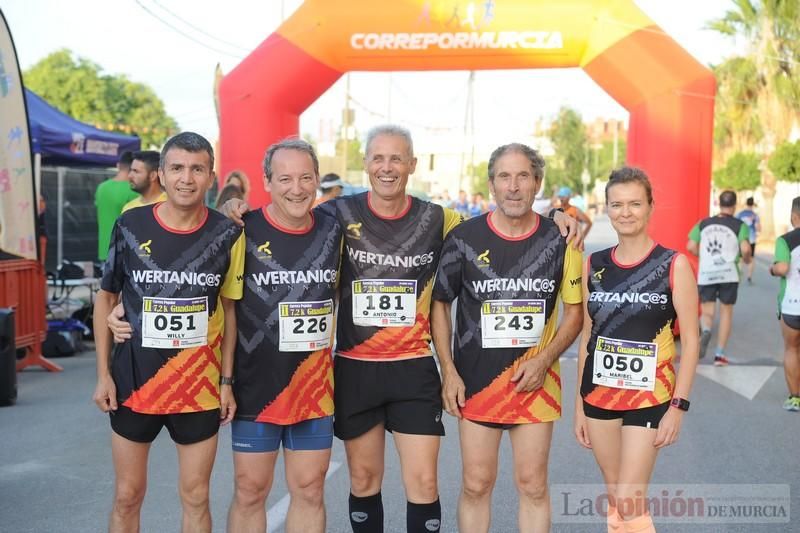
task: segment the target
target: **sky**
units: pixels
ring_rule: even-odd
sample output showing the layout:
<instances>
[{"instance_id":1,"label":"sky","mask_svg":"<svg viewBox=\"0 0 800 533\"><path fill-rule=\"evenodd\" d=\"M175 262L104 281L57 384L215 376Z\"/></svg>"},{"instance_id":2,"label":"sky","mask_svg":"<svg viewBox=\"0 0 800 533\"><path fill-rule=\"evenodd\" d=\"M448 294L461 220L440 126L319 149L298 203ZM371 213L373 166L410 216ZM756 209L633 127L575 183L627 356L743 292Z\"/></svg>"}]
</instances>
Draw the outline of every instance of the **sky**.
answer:
<instances>
[{"instance_id":1,"label":"sky","mask_svg":"<svg viewBox=\"0 0 800 533\"><path fill-rule=\"evenodd\" d=\"M194 130L213 140L218 136L212 96L213 72L218 62L225 73L232 69L303 2L296 0L111 0L0 0L0 6L8 22L23 71L57 49L65 48L100 65L106 73L119 74L152 87L183 130ZM475 130L502 142L529 134L537 118L552 119L563 104L577 109L587 122L597 117L626 119L628 113L579 69L551 70L480 71L475 74L474 95ZM372 125L392 121L407 125L413 132L445 130L464 131L468 72L400 72L396 73L353 73L350 78L351 101L356 113L356 127L362 132ZM722 16L732 0L636 0L637 6L703 64L718 63L735 52L734 43L705 27L710 19ZM345 103L344 76L301 116L301 132L320 137L320 124L338 124Z\"/></svg>"}]
</instances>

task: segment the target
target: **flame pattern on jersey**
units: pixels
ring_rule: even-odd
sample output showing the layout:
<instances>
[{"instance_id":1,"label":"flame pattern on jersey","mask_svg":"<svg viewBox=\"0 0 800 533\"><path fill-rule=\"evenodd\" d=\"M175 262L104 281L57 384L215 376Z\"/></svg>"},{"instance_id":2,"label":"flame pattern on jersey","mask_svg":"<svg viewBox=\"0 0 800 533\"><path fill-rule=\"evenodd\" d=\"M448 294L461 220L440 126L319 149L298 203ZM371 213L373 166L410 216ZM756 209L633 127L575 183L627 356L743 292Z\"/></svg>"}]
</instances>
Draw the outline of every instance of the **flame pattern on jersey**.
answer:
<instances>
[{"instance_id":1,"label":"flame pattern on jersey","mask_svg":"<svg viewBox=\"0 0 800 533\"><path fill-rule=\"evenodd\" d=\"M675 371L673 363L676 352L672 327L677 315L673 305L672 282L672 270L678 253L656 244L649 254L637 264L628 266L617 263L614 256L614 247L592 254L588 260L588 312L592 322L591 335L587 347L588 353L584 366L581 384L581 395L590 405L609 410L627 410L644 408L662 404L672 398L675 382ZM653 391L626 389L597 385L592 382L594 361L594 351L598 336L650 343L656 343L658 351L655 387ZM658 295L643 299L631 298L639 294ZM622 295L627 295L636 302L622 301ZM592 295L603 293L603 299ZM618 296L610 298L606 294Z\"/></svg>"},{"instance_id":2,"label":"flame pattern on jersey","mask_svg":"<svg viewBox=\"0 0 800 533\"><path fill-rule=\"evenodd\" d=\"M184 232L168 229L157 217L157 204L129 210L121 215L114 226L109 253L101 282L102 289L117 294L121 292L125 318L132 326L132 339L115 346L111 369L119 402L137 412L149 414L169 414L199 412L219 408L219 379L221 364L221 338L224 320L219 296L233 298L241 290L236 286L241 283L241 229L217 212L208 209L206 219L194 229ZM142 348L142 309L144 297L177 298L203 297L208 297L208 342L206 346L184 349ZM161 273L189 273L186 279L199 280L194 284L172 282L176 276L166 276ZM161 277L142 277L142 273L158 273Z\"/></svg>"},{"instance_id":3,"label":"flame pattern on jersey","mask_svg":"<svg viewBox=\"0 0 800 533\"><path fill-rule=\"evenodd\" d=\"M511 240L498 234L491 225L489 216L484 215L469 220L453 230L445 241L433 296L438 301L451 302L457 298L454 363L466 387L466 402L460 413L469 420L508 424L548 422L561 417L561 383L559 362L555 361L548 370L542 387L532 392L520 393L515 391L516 383L510 381L522 363L536 356L554 337L557 329L559 301L577 305L581 300L581 258L579 252L566 244L557 227L551 220L538 217L537 226L524 238ZM539 344L531 347L497 348L482 348L481 304L491 299L545 299L545 323ZM525 283L534 280L539 283Z\"/></svg>"}]
</instances>

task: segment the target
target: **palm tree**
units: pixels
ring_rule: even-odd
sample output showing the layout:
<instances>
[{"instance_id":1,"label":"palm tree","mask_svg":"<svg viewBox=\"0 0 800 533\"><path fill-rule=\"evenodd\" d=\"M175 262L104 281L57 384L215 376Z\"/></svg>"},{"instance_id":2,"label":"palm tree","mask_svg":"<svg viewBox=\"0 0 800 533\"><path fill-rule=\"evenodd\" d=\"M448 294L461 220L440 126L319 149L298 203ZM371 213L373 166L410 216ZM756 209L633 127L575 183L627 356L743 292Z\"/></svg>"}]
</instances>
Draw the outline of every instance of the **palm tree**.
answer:
<instances>
[{"instance_id":1,"label":"palm tree","mask_svg":"<svg viewBox=\"0 0 800 533\"><path fill-rule=\"evenodd\" d=\"M751 133L757 131L752 127L757 125L761 135L754 148L767 159L779 144L788 138L790 131L800 112L800 26L797 22L800 18L800 0L732 0L733 7L722 18L712 21L709 27L725 35L745 38L748 44L745 60L750 61L750 67L742 63L735 79L749 87L749 96L753 98L750 107L756 116L743 119ZM772 208L777 180L765 163L763 169L762 194L764 199L762 216L765 238L774 237L774 225ZM735 121L731 121L729 126L734 127ZM750 80L743 79L741 75L747 76Z\"/></svg>"}]
</instances>

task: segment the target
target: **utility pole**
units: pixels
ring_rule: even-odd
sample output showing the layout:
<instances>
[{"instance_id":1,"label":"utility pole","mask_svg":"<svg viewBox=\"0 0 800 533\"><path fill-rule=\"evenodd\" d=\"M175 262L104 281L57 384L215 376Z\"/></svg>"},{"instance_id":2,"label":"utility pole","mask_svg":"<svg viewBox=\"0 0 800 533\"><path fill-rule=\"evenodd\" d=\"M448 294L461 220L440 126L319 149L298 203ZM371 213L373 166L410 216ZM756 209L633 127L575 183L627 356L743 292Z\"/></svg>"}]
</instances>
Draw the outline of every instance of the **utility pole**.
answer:
<instances>
[{"instance_id":1,"label":"utility pole","mask_svg":"<svg viewBox=\"0 0 800 533\"><path fill-rule=\"evenodd\" d=\"M466 191L471 183L471 179L474 168L474 104L473 91L475 71L470 71L468 79L468 85L463 132L464 141L466 142L469 133L470 142L472 146L470 164L472 165L469 172L470 178L469 183L465 185L464 181L467 173L465 167L465 155L463 146L462 148L459 169L461 173L459 177L459 188Z\"/></svg>"},{"instance_id":2,"label":"utility pole","mask_svg":"<svg viewBox=\"0 0 800 533\"><path fill-rule=\"evenodd\" d=\"M392 124L392 73L390 72L388 73L387 102L387 123Z\"/></svg>"},{"instance_id":3,"label":"utility pole","mask_svg":"<svg viewBox=\"0 0 800 533\"><path fill-rule=\"evenodd\" d=\"M343 115L342 135L343 139L343 148L344 152L343 157L343 170L342 175L343 179L347 179L349 146L350 124L351 120L350 99L350 75L349 72L346 76L345 99L345 107Z\"/></svg>"}]
</instances>

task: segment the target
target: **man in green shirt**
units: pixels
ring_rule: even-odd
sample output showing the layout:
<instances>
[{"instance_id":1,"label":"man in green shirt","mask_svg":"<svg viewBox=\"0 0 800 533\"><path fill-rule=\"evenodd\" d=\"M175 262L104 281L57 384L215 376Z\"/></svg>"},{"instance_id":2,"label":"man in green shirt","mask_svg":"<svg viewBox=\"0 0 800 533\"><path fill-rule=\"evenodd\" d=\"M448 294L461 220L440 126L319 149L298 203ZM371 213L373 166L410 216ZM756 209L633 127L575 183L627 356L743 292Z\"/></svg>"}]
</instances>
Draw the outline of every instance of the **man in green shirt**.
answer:
<instances>
[{"instance_id":1,"label":"man in green shirt","mask_svg":"<svg viewBox=\"0 0 800 533\"><path fill-rule=\"evenodd\" d=\"M117 175L105 181L98 186L95 193L95 204L97 212L98 238L98 259L104 262L107 257L111 233L114 223L120 214L124 205L138 196L136 192L132 190L128 178L133 156L132 152L128 151L122 153L117 164Z\"/></svg>"}]
</instances>

